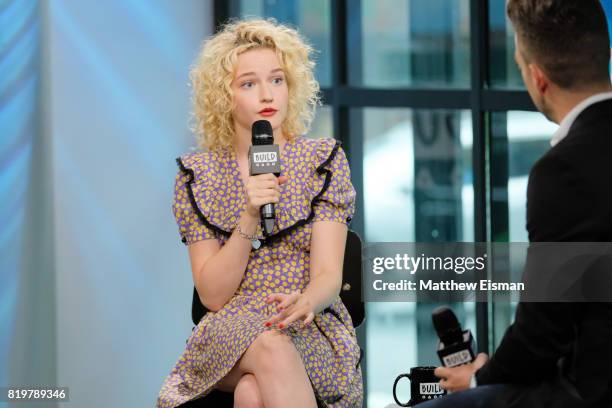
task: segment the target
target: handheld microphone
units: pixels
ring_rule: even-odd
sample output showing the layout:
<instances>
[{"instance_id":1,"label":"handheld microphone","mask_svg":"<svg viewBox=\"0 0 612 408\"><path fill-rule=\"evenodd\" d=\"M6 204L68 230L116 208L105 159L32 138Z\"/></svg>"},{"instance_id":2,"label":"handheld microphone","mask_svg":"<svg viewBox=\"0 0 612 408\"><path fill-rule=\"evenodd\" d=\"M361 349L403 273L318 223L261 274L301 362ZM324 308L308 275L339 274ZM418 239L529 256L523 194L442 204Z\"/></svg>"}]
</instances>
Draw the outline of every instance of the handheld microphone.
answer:
<instances>
[{"instance_id":1,"label":"handheld microphone","mask_svg":"<svg viewBox=\"0 0 612 408\"><path fill-rule=\"evenodd\" d=\"M274 143L272 127L269 121L265 120L258 120L253 123L252 128L252 144L249 149L249 169L250 175L256 175L269 173L273 173L278 177L281 171L279 156L279 146ZM275 207L273 203L269 203L261 206L260 211L260 216L264 235L269 236L272 232L275 222Z\"/></svg>"},{"instance_id":2,"label":"handheld microphone","mask_svg":"<svg viewBox=\"0 0 612 408\"><path fill-rule=\"evenodd\" d=\"M475 342L470 330L462 330L456 316L450 308L442 306L434 310L432 314L432 319L434 327L440 339L437 349L437 353L443 365L447 367L452 367L472 362L475 358L474 349L475 351Z\"/></svg>"}]
</instances>

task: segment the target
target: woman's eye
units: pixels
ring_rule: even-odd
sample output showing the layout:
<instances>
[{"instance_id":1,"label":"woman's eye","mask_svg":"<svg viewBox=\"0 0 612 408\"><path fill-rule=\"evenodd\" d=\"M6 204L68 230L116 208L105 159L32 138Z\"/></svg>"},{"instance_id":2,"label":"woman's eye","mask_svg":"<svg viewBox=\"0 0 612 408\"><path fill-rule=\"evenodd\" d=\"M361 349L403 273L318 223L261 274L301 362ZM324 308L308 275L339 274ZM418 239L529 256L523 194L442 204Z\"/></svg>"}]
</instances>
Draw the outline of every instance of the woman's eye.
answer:
<instances>
[{"instance_id":1,"label":"woman's eye","mask_svg":"<svg viewBox=\"0 0 612 408\"><path fill-rule=\"evenodd\" d=\"M284 78L282 77L277 77L273 79L273 83L276 84L280 84L284 82Z\"/></svg>"},{"instance_id":2,"label":"woman's eye","mask_svg":"<svg viewBox=\"0 0 612 408\"><path fill-rule=\"evenodd\" d=\"M245 82L241 85L241 88L246 88L246 89L250 88L254 85L253 82L249 81Z\"/></svg>"}]
</instances>

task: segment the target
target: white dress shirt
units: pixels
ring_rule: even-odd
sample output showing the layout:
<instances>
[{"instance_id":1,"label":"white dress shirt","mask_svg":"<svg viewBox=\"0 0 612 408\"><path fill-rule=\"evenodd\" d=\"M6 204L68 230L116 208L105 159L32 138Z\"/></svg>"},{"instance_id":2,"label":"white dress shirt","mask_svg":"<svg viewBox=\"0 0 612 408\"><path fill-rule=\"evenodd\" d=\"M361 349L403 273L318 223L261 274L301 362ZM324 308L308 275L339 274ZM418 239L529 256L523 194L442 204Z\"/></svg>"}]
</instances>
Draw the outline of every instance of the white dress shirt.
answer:
<instances>
[{"instance_id":1,"label":"white dress shirt","mask_svg":"<svg viewBox=\"0 0 612 408\"><path fill-rule=\"evenodd\" d=\"M594 104L608 99L612 99L612 92L606 92L593 95L578 104L563 118L557 131L553 135L551 141L551 146L554 146L559 143L562 139L566 137L572 125L576 119L585 109Z\"/></svg>"}]
</instances>

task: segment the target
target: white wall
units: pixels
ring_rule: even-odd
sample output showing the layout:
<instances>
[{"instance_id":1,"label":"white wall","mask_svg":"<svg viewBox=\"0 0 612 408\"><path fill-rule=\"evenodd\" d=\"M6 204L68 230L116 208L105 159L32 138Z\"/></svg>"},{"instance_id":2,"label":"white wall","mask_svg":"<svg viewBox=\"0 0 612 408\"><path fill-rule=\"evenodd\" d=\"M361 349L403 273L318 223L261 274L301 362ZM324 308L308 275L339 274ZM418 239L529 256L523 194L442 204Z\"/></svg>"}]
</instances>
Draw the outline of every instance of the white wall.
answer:
<instances>
[{"instance_id":1,"label":"white wall","mask_svg":"<svg viewBox=\"0 0 612 408\"><path fill-rule=\"evenodd\" d=\"M45 135L51 146L54 211L53 220L55 251L57 338L57 385L70 387L70 407L138 407L153 406L162 382L181 352L191 331L190 310L192 284L186 248L180 242L171 207L174 178L177 170L174 159L195 143L187 125L190 111L188 73L202 40L212 32L212 0L111 0L47 0L45 4L47 23L45 40L48 72L47 128Z\"/></svg>"}]
</instances>

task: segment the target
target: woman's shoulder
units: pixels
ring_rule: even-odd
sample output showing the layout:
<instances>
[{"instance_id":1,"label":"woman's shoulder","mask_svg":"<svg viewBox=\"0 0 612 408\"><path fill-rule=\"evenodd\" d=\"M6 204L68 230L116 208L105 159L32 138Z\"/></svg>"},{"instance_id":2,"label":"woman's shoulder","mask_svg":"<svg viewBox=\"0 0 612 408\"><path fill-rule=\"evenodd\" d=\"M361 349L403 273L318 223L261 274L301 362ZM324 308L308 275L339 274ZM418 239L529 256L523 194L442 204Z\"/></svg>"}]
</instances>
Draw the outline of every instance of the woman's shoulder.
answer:
<instances>
[{"instance_id":1,"label":"woman's shoulder","mask_svg":"<svg viewBox=\"0 0 612 408\"><path fill-rule=\"evenodd\" d=\"M225 152L218 148L217 150L197 151L185 153L177 158L176 161L181 172L186 173L191 173L195 177L203 177L210 174L214 174L227 165L228 161Z\"/></svg>"},{"instance_id":2,"label":"woman's shoulder","mask_svg":"<svg viewBox=\"0 0 612 408\"><path fill-rule=\"evenodd\" d=\"M304 148L314 152L322 151L331 149L336 145L341 145L340 141L331 137L323 137L315 138L303 136L300 136L293 141L298 145L302 145Z\"/></svg>"},{"instance_id":3,"label":"woman's shoulder","mask_svg":"<svg viewBox=\"0 0 612 408\"><path fill-rule=\"evenodd\" d=\"M298 156L303 157L310 158L311 162L317 167L324 167L335 158L339 151L342 151L341 142L333 138L310 138L302 136L293 141L297 144Z\"/></svg>"},{"instance_id":4,"label":"woman's shoulder","mask_svg":"<svg viewBox=\"0 0 612 408\"><path fill-rule=\"evenodd\" d=\"M214 231L226 236L230 234L236 223L242 209L242 204L240 200L240 187L238 179L234 178L226 156L221 150L211 150L186 153L176 159L179 169L177 177L176 192L177 200L180 206L189 206L203 224Z\"/></svg>"}]
</instances>

